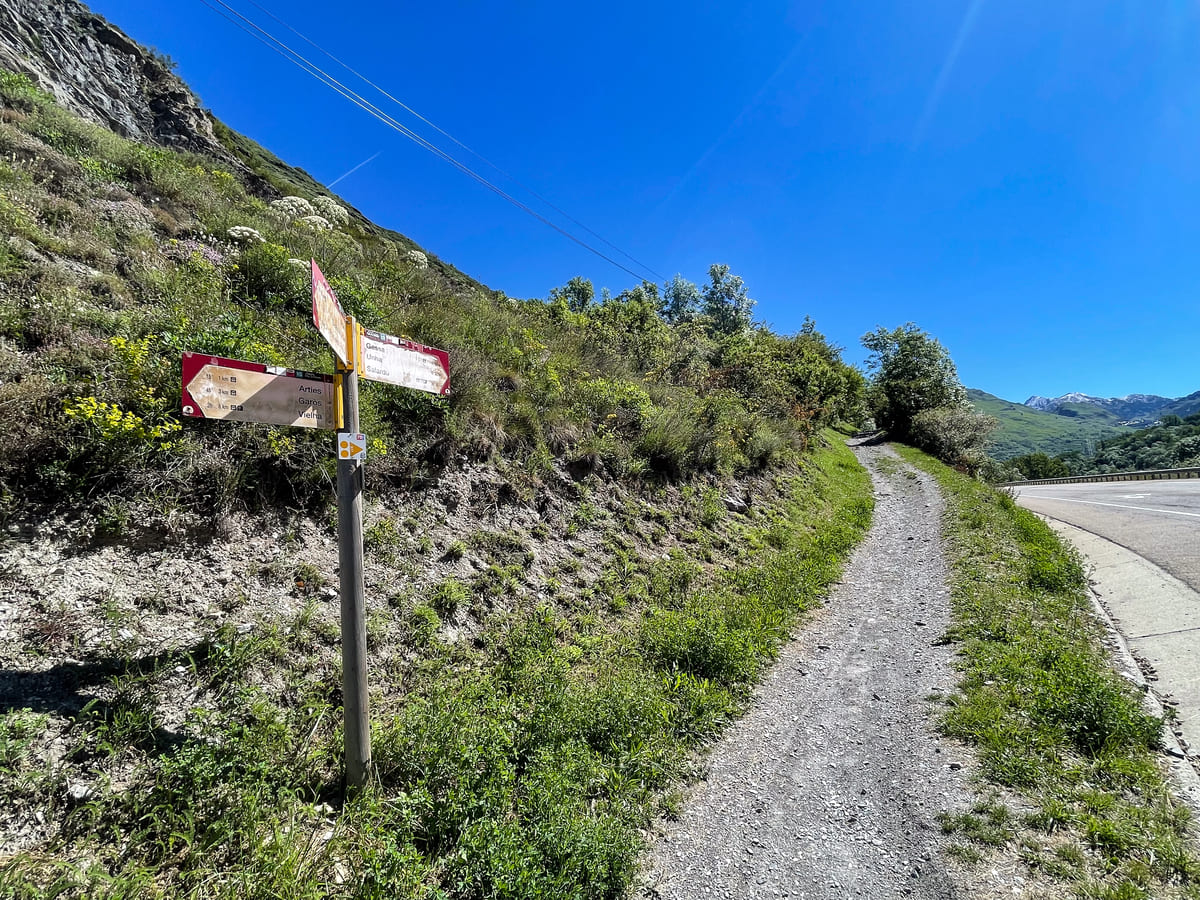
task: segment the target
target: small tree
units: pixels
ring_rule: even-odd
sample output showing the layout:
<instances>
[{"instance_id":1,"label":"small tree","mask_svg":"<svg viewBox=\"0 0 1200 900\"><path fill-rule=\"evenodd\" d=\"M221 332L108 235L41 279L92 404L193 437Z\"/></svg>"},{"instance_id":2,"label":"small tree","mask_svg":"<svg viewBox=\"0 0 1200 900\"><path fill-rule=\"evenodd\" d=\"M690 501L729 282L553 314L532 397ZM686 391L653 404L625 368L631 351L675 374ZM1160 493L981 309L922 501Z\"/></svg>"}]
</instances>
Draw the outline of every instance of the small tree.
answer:
<instances>
[{"instance_id":1,"label":"small tree","mask_svg":"<svg viewBox=\"0 0 1200 900\"><path fill-rule=\"evenodd\" d=\"M551 303L560 300L564 301L572 312L583 312L592 304L595 294L593 283L589 280L577 276L571 279L564 287L551 289L550 298Z\"/></svg>"},{"instance_id":2,"label":"small tree","mask_svg":"<svg viewBox=\"0 0 1200 900\"><path fill-rule=\"evenodd\" d=\"M988 436L998 422L992 417L976 413L968 402L966 391L959 381L956 368L946 348L911 322L892 331L880 328L863 336L862 343L873 354L867 363L874 373L868 399L875 419L893 439L904 441L927 451L948 463L977 473L987 460L984 450Z\"/></svg>"},{"instance_id":3,"label":"small tree","mask_svg":"<svg viewBox=\"0 0 1200 900\"><path fill-rule=\"evenodd\" d=\"M677 274L664 288L662 300L661 314L664 320L673 325L694 320L699 313L701 302L701 293L696 285Z\"/></svg>"},{"instance_id":4,"label":"small tree","mask_svg":"<svg viewBox=\"0 0 1200 900\"><path fill-rule=\"evenodd\" d=\"M912 323L890 331L882 327L863 336L860 342L873 354L867 362L873 376L868 401L876 422L894 438L903 441L911 441L913 420L921 411L967 404L967 393L958 379L956 367L945 347L933 337Z\"/></svg>"},{"instance_id":5,"label":"small tree","mask_svg":"<svg viewBox=\"0 0 1200 900\"><path fill-rule=\"evenodd\" d=\"M702 314L708 319L714 334L731 335L746 330L751 325L751 313L756 301L749 298L744 282L740 277L732 274L727 264L713 264L709 270L710 283L704 287L701 298Z\"/></svg>"}]
</instances>

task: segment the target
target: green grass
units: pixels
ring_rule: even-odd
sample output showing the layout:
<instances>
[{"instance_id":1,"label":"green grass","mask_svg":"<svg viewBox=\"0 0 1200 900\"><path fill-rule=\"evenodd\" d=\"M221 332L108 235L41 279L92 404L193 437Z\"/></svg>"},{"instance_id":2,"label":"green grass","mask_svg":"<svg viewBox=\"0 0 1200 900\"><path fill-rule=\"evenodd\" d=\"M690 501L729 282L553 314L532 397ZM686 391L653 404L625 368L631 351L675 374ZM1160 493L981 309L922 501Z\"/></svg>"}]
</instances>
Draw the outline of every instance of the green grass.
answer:
<instances>
[{"instance_id":1,"label":"green grass","mask_svg":"<svg viewBox=\"0 0 1200 900\"><path fill-rule=\"evenodd\" d=\"M1162 722L1144 710L1139 693L1115 672L1101 644L1102 627L1091 611L1081 560L1038 517L1016 506L1006 494L971 480L916 451L901 447L900 454L936 477L948 502L944 524L953 577L953 622L948 636L960 650L962 680L941 721L944 732L976 747L984 781L1012 793L1036 811L1016 819L995 801L942 823L949 830L986 846L1031 833L1022 854L1032 868L1073 882L1080 897L1137 898L1200 897L1200 862L1189 812L1171 793L1159 751Z\"/></svg>"},{"instance_id":2,"label":"green grass","mask_svg":"<svg viewBox=\"0 0 1200 900\"><path fill-rule=\"evenodd\" d=\"M406 620L414 658L375 703L373 780L366 790L348 799L341 794L336 665L315 663L308 650L327 640L311 607L284 627L261 626L243 636L230 627L183 663L196 695L211 698L179 727L165 728L155 701L164 680L180 677L173 661L120 673L98 703L70 724L70 759L95 785L94 793L66 805L55 773L30 774L30 745L41 737L46 718L19 711L0 717L0 779L23 786L24 802L41 804L62 829L55 843L0 859L0 898L383 898L619 898L629 888L649 820L679 805L673 786L694 771L694 754L740 712L756 679L805 612L819 602L871 520L870 479L837 438L759 508L762 525L740 526L762 549L735 563L706 567L681 554L615 552L590 601L551 606L525 593L514 609L495 613L475 645L449 645L438 641L439 612L465 601L466 586L447 578ZM483 531L471 545L517 554L521 540Z\"/></svg>"}]
</instances>

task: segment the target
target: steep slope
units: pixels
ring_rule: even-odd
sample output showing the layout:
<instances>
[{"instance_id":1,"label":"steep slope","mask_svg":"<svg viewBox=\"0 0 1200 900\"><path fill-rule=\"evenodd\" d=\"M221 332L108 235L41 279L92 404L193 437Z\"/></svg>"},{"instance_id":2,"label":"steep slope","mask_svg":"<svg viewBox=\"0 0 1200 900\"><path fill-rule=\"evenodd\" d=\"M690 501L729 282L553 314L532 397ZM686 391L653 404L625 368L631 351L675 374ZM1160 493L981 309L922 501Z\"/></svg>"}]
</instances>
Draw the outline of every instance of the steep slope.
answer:
<instances>
[{"instance_id":1,"label":"steep slope","mask_svg":"<svg viewBox=\"0 0 1200 900\"><path fill-rule=\"evenodd\" d=\"M0 0L0 68L28 75L35 84L52 94L60 104L81 116L133 140L203 153L229 164L235 159L215 137L211 120L195 96L173 72L168 60L147 50L77 0L59 0L53 4L37 0Z\"/></svg>"},{"instance_id":2,"label":"steep slope","mask_svg":"<svg viewBox=\"0 0 1200 900\"><path fill-rule=\"evenodd\" d=\"M288 165L258 143L220 123L175 73L170 59L143 46L77 0L49 4L38 0L0 0L0 69L24 74L65 108L130 140L204 155L236 175L254 195L270 200L287 195L313 196L330 193L304 170ZM482 285L398 232L377 225L337 197L363 235L423 253L433 270L458 289L484 289Z\"/></svg>"}]
</instances>

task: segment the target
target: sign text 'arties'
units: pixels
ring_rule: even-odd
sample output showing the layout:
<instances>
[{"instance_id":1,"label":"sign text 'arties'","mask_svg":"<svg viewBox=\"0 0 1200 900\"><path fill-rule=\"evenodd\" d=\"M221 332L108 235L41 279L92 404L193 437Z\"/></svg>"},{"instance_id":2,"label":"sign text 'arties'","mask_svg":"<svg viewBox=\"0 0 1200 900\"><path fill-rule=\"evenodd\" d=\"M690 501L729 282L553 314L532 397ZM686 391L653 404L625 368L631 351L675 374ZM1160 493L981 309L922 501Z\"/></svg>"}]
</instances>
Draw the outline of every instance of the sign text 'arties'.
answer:
<instances>
[{"instance_id":1,"label":"sign text 'arties'","mask_svg":"<svg viewBox=\"0 0 1200 900\"><path fill-rule=\"evenodd\" d=\"M337 428L333 377L326 375L195 353L184 353L182 361L182 413L192 417L329 429Z\"/></svg>"}]
</instances>

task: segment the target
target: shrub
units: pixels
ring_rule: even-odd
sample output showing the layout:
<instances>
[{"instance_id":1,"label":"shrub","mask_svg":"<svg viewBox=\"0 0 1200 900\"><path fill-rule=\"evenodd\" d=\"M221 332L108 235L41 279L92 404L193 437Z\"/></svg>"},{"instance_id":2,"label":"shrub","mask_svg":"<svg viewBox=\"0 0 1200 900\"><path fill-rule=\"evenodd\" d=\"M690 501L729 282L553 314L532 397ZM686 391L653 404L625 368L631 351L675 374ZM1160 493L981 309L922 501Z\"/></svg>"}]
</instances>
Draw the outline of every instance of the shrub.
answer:
<instances>
[{"instance_id":1,"label":"shrub","mask_svg":"<svg viewBox=\"0 0 1200 900\"><path fill-rule=\"evenodd\" d=\"M298 313L307 308L308 295L304 278L288 261L290 254L286 248L273 243L257 243L243 249L234 268L231 279L235 294L246 300L265 307L287 306Z\"/></svg>"},{"instance_id":2,"label":"shrub","mask_svg":"<svg viewBox=\"0 0 1200 900\"><path fill-rule=\"evenodd\" d=\"M594 378L578 382L573 392L573 412L586 423L590 423L598 428L603 427L638 430L652 407L650 396L644 388L634 382L605 378Z\"/></svg>"},{"instance_id":3,"label":"shrub","mask_svg":"<svg viewBox=\"0 0 1200 900\"><path fill-rule=\"evenodd\" d=\"M951 465L972 473L976 472L986 459L985 449L988 436L998 423L994 417L976 413L967 403L924 410L913 416L909 430L909 438L912 444Z\"/></svg>"}]
</instances>

